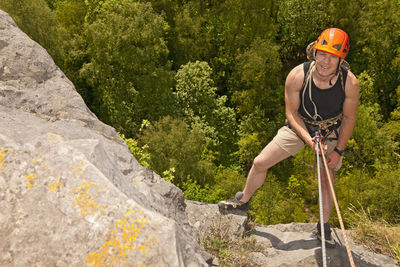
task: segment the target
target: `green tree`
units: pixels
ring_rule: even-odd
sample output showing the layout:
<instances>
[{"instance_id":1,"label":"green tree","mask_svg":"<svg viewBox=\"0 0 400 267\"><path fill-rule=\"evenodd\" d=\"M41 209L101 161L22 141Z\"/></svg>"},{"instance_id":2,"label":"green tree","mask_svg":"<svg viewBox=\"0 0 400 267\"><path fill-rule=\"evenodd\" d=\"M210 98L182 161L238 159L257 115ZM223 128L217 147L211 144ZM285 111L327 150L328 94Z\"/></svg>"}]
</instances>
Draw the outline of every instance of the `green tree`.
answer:
<instances>
[{"instance_id":1,"label":"green tree","mask_svg":"<svg viewBox=\"0 0 400 267\"><path fill-rule=\"evenodd\" d=\"M156 122L161 116L173 113L174 103L171 89L173 77L168 59L168 51L164 38L168 26L161 16L154 13L150 4L144 4L131 1L124 1L117 4L111 2L109 9L105 9L106 5L96 13L96 20L88 26L86 32L88 63L84 64L80 72L81 77L94 89L93 96L93 108L102 120L113 125L118 130L133 136L144 118Z\"/></svg>"},{"instance_id":2,"label":"green tree","mask_svg":"<svg viewBox=\"0 0 400 267\"><path fill-rule=\"evenodd\" d=\"M270 41L256 38L249 47L242 53L237 56L237 63L233 78L240 82L237 85L238 89L233 94L233 101L236 105L240 115L245 115L254 111L255 107L259 107L264 111L266 116L272 118L283 111L282 107L283 93L282 87L283 81L283 76L281 72L282 65L280 60L279 47Z\"/></svg>"},{"instance_id":3,"label":"green tree","mask_svg":"<svg viewBox=\"0 0 400 267\"><path fill-rule=\"evenodd\" d=\"M206 30L207 20L208 15L200 12L204 12L201 6L203 1L187 1L177 12L172 22L174 26L170 34L174 36L170 40L169 45L174 64L174 69L178 70L181 66L191 61L193 62L197 60L205 59L209 58L212 51L211 43Z\"/></svg>"},{"instance_id":4,"label":"green tree","mask_svg":"<svg viewBox=\"0 0 400 267\"><path fill-rule=\"evenodd\" d=\"M285 69L287 73L293 66L302 62L306 59L305 49L309 43L316 40L320 32L326 28L330 21L329 12L329 6L326 1L316 0L292 0L288 1L281 1L279 5L279 10L277 16L277 20L281 31L280 36L281 52L282 60L288 68Z\"/></svg>"},{"instance_id":5,"label":"green tree","mask_svg":"<svg viewBox=\"0 0 400 267\"><path fill-rule=\"evenodd\" d=\"M85 17L87 13L87 7L83 1L79 0L65 0L57 2L55 12L57 19L58 25L65 29L69 33L73 35L74 34L82 34L85 21Z\"/></svg>"},{"instance_id":6,"label":"green tree","mask_svg":"<svg viewBox=\"0 0 400 267\"><path fill-rule=\"evenodd\" d=\"M270 175L266 181L264 185L254 196L251 203L252 207L248 214L253 217L257 223L266 224L274 224L282 222L279 217L279 209L283 202L285 197L283 193L284 187L278 182L274 176Z\"/></svg>"},{"instance_id":7,"label":"green tree","mask_svg":"<svg viewBox=\"0 0 400 267\"><path fill-rule=\"evenodd\" d=\"M391 112L395 109L396 103L396 98L395 89L399 83L399 68L393 68L392 61L396 56L396 52L400 45L399 37L400 35L400 6L398 1L394 1L378 0L380 1L365 0L363 2L358 21L359 28L352 36L352 47L355 46L355 52L351 47L352 64L356 73L361 73L364 69L369 74L374 81L374 88L375 92L378 96L380 107L385 120L389 118Z\"/></svg>"},{"instance_id":8,"label":"green tree","mask_svg":"<svg viewBox=\"0 0 400 267\"><path fill-rule=\"evenodd\" d=\"M373 171L375 163L384 162L389 162L393 160L393 154L394 144L390 136L388 136L382 128L383 124L382 119L382 115L380 115L377 103L372 106L365 106L360 104L357 113L357 119L353 134L347 145L346 160L344 165L343 172L355 167L358 168Z\"/></svg>"},{"instance_id":9,"label":"green tree","mask_svg":"<svg viewBox=\"0 0 400 267\"><path fill-rule=\"evenodd\" d=\"M396 143L396 147L395 149L397 158L400 159L400 87L399 85L396 89L396 96L397 94L396 100L397 104L395 110L391 112L390 116L390 120L385 124L384 128L387 135L391 136ZM400 48L398 48L397 51L397 55L395 59L394 59L392 63L395 68L400 74ZM397 78L400 79L400 76Z\"/></svg>"},{"instance_id":10,"label":"green tree","mask_svg":"<svg viewBox=\"0 0 400 267\"><path fill-rule=\"evenodd\" d=\"M206 62L201 62L197 61L193 63L191 61L180 68L176 75L176 90L175 94L182 109L184 114L184 120L193 128L199 128L207 138L211 146L221 153L221 158L228 159L229 155L234 151L236 139L236 123L234 110L226 106L227 96L219 96L215 93L217 89L211 77L212 70Z\"/></svg>"},{"instance_id":11,"label":"green tree","mask_svg":"<svg viewBox=\"0 0 400 267\"><path fill-rule=\"evenodd\" d=\"M198 184L203 186L208 183L212 183L214 175L214 165L202 156L205 149L206 142L205 137L198 128L190 129L187 124L182 121L169 117L165 117L154 124L144 129L142 134L139 138L142 144L147 144L150 155L149 165L155 171L160 174L173 168L175 169L174 177L172 182L181 187L185 181L190 179Z\"/></svg>"}]
</instances>

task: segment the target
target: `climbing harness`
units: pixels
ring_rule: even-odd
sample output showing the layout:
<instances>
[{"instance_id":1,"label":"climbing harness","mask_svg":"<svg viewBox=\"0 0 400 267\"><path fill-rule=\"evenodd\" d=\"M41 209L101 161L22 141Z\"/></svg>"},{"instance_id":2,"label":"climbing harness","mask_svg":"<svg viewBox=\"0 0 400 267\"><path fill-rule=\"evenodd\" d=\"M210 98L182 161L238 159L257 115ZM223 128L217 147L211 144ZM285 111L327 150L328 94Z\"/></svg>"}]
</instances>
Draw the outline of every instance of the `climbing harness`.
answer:
<instances>
[{"instance_id":1,"label":"climbing harness","mask_svg":"<svg viewBox=\"0 0 400 267\"><path fill-rule=\"evenodd\" d=\"M321 151L322 158L326 173L326 177L328 181L331 193L336 210L341 229L343 234L343 238L345 243L346 249L351 267L355 267L354 261L351 252L343 222L342 218L336 197L329 170L325 156L323 152L322 143L323 145L324 140L320 133L317 131L313 139L316 144L316 151L318 174L319 196L320 214L321 230L322 248L323 266L326 267L326 257L325 240L325 236L323 214L322 189L321 186L319 151Z\"/></svg>"},{"instance_id":2,"label":"climbing harness","mask_svg":"<svg viewBox=\"0 0 400 267\"><path fill-rule=\"evenodd\" d=\"M337 129L339 124L343 118L343 114L342 113L330 119L320 121L316 121L310 120L306 118L300 114L298 114L301 119L312 128L313 132L318 131L323 134L324 140L337 140L338 136L338 132ZM327 137L333 132L334 132L336 136L335 138Z\"/></svg>"},{"instance_id":3,"label":"climbing harness","mask_svg":"<svg viewBox=\"0 0 400 267\"><path fill-rule=\"evenodd\" d=\"M307 127L311 129L311 132L315 132L322 133L324 141L337 140L339 136L338 130L337 130L340 123L343 118L343 112L332 118L324 120L318 113L316 105L312 98L311 90L312 78L312 70L315 64L315 61L312 61L304 79L303 86L302 101L303 109L305 112L312 120L305 117L298 113L299 117L303 120ZM308 95L310 100L313 105L314 111L314 116L312 116L306 108L304 103L306 91L308 91ZM340 76L342 88L344 91L344 86L343 75L340 69ZM317 160L315 156L313 170L315 181L315 169ZM329 137L333 131L335 133L335 137ZM313 43L308 46L310 47ZM308 56L309 54L307 49Z\"/></svg>"},{"instance_id":4,"label":"climbing harness","mask_svg":"<svg viewBox=\"0 0 400 267\"><path fill-rule=\"evenodd\" d=\"M333 120L333 124L339 120L336 117L326 120L323 119L318 113L316 105L312 98L312 76L313 68L317 62L313 61L312 61L304 79L303 84L302 101L302 105L304 112L313 120L306 119L306 122L311 122L308 124L313 124L317 123L317 125L320 125L329 123L331 122L328 121ZM305 98L306 92L307 90L309 99L313 106L314 115L311 115L310 113L305 106ZM345 87L343 78L343 74L341 68L339 68L339 77L341 81L341 85L343 90L345 90ZM305 119L304 116L303 119Z\"/></svg>"}]
</instances>

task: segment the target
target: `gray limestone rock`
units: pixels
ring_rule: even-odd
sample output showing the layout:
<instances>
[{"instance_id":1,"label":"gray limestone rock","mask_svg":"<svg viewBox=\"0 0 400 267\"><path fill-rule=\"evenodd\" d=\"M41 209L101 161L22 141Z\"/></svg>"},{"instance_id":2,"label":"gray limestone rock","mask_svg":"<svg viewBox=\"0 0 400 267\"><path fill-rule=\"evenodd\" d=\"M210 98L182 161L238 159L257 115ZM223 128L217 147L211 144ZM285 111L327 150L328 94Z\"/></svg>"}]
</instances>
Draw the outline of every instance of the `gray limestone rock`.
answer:
<instances>
[{"instance_id":1,"label":"gray limestone rock","mask_svg":"<svg viewBox=\"0 0 400 267\"><path fill-rule=\"evenodd\" d=\"M6 12L0 11L0 211L0 266L102 266L109 265L122 266L142 264L149 266L207 266L212 259L199 245L194 229L190 226L186 217L183 193L175 186L166 182L155 173L141 166L131 154L127 146L113 128L100 122L88 108L73 86L43 48L18 29Z\"/></svg>"},{"instance_id":2,"label":"gray limestone rock","mask_svg":"<svg viewBox=\"0 0 400 267\"><path fill-rule=\"evenodd\" d=\"M196 228L200 237L201 237L213 231L223 231L223 235L231 239L235 239L243 237L246 231L248 219L246 212L242 212L241 214L221 214L216 204L209 204L193 201L186 200L186 212L190 225Z\"/></svg>"},{"instance_id":3,"label":"gray limestone rock","mask_svg":"<svg viewBox=\"0 0 400 267\"><path fill-rule=\"evenodd\" d=\"M265 247L264 253L252 253L249 260L259 266L302 266L306 267L313 266L322 266L322 260L321 243L316 238L313 232L316 228L316 224L300 223L294 223L290 224L284 224L265 226L256 226L251 236ZM349 233L347 233L350 247L355 265L360 267L381 266L393 267L397 265L394 260L390 257L369 252L352 242ZM327 265L334 267L350 266L341 230L333 229L333 237L336 242L335 248L326 248Z\"/></svg>"}]
</instances>

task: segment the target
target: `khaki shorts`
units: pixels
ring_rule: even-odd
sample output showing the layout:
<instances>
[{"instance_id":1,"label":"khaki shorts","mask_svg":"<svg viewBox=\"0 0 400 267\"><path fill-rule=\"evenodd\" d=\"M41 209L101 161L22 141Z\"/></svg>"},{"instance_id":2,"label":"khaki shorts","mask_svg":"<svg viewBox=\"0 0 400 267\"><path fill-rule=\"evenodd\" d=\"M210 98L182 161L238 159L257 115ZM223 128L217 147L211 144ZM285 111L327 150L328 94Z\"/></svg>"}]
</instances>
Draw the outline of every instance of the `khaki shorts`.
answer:
<instances>
[{"instance_id":1,"label":"khaki shorts","mask_svg":"<svg viewBox=\"0 0 400 267\"><path fill-rule=\"evenodd\" d=\"M273 140L277 145L287 152L293 156L297 154L302 148L304 148L305 144L301 138L297 136L295 132L286 126L282 126L278 131L276 135ZM336 146L338 140L328 140L326 143L328 147L327 149L327 153L332 152ZM343 157L341 157L337 165L334 169L336 171L340 169L342 162ZM336 137L334 131L327 137Z\"/></svg>"}]
</instances>

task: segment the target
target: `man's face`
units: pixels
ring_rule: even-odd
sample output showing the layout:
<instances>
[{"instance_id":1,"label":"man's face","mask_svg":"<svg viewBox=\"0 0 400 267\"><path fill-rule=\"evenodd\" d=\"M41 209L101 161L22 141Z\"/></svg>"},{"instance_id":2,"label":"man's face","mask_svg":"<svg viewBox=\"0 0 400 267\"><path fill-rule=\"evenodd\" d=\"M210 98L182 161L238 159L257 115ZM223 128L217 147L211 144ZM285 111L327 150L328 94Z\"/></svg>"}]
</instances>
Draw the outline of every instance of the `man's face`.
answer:
<instances>
[{"instance_id":1,"label":"man's face","mask_svg":"<svg viewBox=\"0 0 400 267\"><path fill-rule=\"evenodd\" d=\"M340 58L329 53L322 51L318 50L316 56L316 67L319 74L323 76L328 76L336 73L336 71Z\"/></svg>"}]
</instances>

